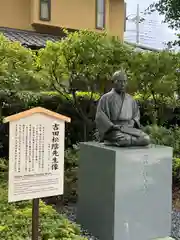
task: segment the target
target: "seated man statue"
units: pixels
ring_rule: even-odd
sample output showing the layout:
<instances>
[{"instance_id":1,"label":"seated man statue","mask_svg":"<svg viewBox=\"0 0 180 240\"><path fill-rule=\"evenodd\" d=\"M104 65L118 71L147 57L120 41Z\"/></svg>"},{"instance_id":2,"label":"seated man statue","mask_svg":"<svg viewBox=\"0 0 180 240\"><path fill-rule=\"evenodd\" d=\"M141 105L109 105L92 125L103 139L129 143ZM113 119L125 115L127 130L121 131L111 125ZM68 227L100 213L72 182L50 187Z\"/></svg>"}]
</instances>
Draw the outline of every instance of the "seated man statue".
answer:
<instances>
[{"instance_id":1,"label":"seated man statue","mask_svg":"<svg viewBox=\"0 0 180 240\"><path fill-rule=\"evenodd\" d=\"M103 142L108 145L112 145L120 147L137 146L146 146L150 144L150 139L148 135L143 132L140 128L140 115L139 108L135 100L128 94L125 91L127 83L127 78L126 74L121 71L117 71L112 75L112 80L114 87L111 91L103 95L100 99L97 107L96 118L95 119L101 142Z\"/></svg>"}]
</instances>

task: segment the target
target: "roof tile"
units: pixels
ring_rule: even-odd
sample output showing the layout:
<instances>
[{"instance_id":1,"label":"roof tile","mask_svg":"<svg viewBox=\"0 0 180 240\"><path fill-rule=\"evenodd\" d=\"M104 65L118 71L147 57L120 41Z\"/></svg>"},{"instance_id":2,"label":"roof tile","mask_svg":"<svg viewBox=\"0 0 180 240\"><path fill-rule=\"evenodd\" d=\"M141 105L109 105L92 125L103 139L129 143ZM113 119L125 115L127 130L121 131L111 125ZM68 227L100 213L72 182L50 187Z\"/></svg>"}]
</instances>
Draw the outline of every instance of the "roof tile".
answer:
<instances>
[{"instance_id":1,"label":"roof tile","mask_svg":"<svg viewBox=\"0 0 180 240\"><path fill-rule=\"evenodd\" d=\"M8 28L0 27L0 33L1 33L11 41L18 41L23 45L30 47L34 46L35 47L45 47L47 41L53 41L51 42L59 41L61 37L47 34L43 34L32 31L27 31L14 29Z\"/></svg>"}]
</instances>

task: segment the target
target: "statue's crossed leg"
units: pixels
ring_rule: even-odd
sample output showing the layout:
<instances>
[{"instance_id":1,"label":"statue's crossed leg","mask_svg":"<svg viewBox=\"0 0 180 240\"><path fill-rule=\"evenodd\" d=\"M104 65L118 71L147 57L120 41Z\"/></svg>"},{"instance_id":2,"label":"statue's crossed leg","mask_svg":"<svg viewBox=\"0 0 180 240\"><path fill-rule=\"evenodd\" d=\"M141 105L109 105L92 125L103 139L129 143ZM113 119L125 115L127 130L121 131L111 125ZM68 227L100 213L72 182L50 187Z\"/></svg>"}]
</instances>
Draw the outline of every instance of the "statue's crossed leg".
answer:
<instances>
[{"instance_id":1,"label":"statue's crossed leg","mask_svg":"<svg viewBox=\"0 0 180 240\"><path fill-rule=\"evenodd\" d=\"M139 146L146 146L148 145L150 140L149 136L144 133L138 137L133 136L128 134L123 133L119 131L113 131L106 135L106 137L104 143L106 145L111 145L119 147Z\"/></svg>"}]
</instances>

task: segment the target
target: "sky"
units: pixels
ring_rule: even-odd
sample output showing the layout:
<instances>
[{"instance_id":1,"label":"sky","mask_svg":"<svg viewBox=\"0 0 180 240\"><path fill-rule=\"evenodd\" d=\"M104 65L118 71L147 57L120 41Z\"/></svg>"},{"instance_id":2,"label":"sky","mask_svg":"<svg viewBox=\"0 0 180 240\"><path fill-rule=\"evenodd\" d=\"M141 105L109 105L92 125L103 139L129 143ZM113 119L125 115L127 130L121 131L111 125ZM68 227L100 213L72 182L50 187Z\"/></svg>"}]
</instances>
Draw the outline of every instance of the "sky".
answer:
<instances>
[{"instance_id":1,"label":"sky","mask_svg":"<svg viewBox=\"0 0 180 240\"><path fill-rule=\"evenodd\" d=\"M140 16L144 17L146 19L140 25L140 44L143 45L158 49L162 49L166 47L165 43L169 42L167 41L172 41L176 39L175 33L172 29L168 28L168 25L162 22L164 18L165 17L161 16L156 12L152 13L151 15L147 15L143 16L143 13L146 8L156 0L126 0L127 4L127 15L130 19L136 16L137 8L137 4L139 4L140 12ZM126 24L125 40L131 42L135 43L136 41L136 25L133 21L128 20Z\"/></svg>"}]
</instances>

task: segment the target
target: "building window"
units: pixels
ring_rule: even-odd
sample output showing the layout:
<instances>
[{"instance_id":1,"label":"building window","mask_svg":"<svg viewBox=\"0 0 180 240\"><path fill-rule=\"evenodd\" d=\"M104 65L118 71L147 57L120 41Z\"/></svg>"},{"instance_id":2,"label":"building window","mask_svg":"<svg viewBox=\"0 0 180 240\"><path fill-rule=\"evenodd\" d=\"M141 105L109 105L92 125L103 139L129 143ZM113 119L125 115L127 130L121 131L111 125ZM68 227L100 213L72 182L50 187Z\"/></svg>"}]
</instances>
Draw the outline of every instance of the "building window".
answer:
<instances>
[{"instance_id":1,"label":"building window","mask_svg":"<svg viewBox=\"0 0 180 240\"><path fill-rule=\"evenodd\" d=\"M105 0L96 0L96 28L99 29L104 29L105 27Z\"/></svg>"},{"instance_id":2,"label":"building window","mask_svg":"<svg viewBox=\"0 0 180 240\"><path fill-rule=\"evenodd\" d=\"M51 0L40 0L40 20L45 21L50 21L51 19Z\"/></svg>"}]
</instances>

